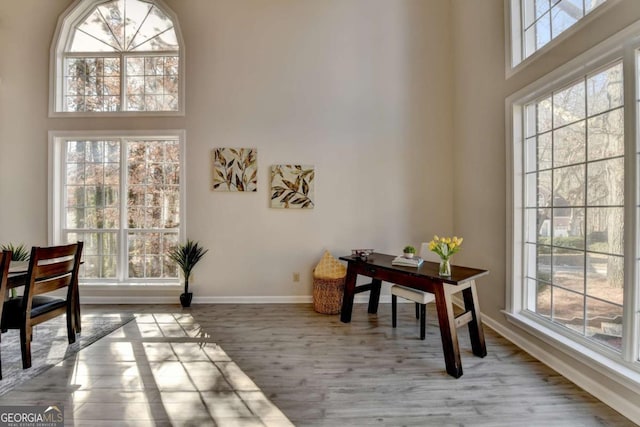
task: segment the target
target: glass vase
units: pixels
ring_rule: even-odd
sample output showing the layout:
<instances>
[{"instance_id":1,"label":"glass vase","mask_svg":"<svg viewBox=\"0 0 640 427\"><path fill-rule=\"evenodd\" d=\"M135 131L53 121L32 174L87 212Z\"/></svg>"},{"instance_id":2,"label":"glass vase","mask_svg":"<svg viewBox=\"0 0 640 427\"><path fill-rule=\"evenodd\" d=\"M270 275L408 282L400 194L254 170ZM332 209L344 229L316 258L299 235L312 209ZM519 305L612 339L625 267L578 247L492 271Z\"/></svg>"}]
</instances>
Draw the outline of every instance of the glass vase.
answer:
<instances>
[{"instance_id":1,"label":"glass vase","mask_svg":"<svg viewBox=\"0 0 640 427\"><path fill-rule=\"evenodd\" d=\"M439 269L439 275L447 277L451 276L451 267L449 259L442 259L440 260Z\"/></svg>"}]
</instances>

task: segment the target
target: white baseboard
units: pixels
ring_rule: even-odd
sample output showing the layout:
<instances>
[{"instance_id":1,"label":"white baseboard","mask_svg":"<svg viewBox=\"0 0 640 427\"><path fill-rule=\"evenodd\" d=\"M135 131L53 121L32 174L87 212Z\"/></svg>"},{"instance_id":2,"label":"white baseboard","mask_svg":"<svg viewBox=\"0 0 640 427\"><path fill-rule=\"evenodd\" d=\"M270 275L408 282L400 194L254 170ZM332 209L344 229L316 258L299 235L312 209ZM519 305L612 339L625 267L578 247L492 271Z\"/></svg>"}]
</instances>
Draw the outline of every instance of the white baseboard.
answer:
<instances>
[{"instance_id":1,"label":"white baseboard","mask_svg":"<svg viewBox=\"0 0 640 427\"><path fill-rule=\"evenodd\" d=\"M233 296L199 297L195 294L191 304L294 304L309 304L313 302L312 296ZM156 296L152 297L140 296L86 296L82 295L82 304L179 304L178 296ZM368 303L369 297L365 295L357 295L354 299L354 303ZM382 295L380 298L380 303L390 303L391 299L390 295ZM410 301L399 300L398 303L410 303Z\"/></svg>"}]
</instances>

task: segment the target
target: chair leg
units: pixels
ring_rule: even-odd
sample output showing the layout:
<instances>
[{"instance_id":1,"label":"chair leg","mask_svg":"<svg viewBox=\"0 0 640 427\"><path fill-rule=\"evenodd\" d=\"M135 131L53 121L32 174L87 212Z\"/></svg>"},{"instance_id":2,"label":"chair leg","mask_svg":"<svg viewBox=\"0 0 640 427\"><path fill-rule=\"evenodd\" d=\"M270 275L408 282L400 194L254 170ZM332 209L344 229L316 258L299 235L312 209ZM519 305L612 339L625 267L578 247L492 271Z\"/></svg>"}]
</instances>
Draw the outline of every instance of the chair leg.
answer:
<instances>
[{"instance_id":1,"label":"chair leg","mask_svg":"<svg viewBox=\"0 0 640 427\"><path fill-rule=\"evenodd\" d=\"M397 324L397 297L396 295L392 295L392 327L395 328L396 328Z\"/></svg>"},{"instance_id":2,"label":"chair leg","mask_svg":"<svg viewBox=\"0 0 640 427\"><path fill-rule=\"evenodd\" d=\"M76 318L75 315L75 311L67 311L66 320L67 320L67 324L68 344L72 344L76 341L76 337L75 332L76 334L75 323Z\"/></svg>"},{"instance_id":3,"label":"chair leg","mask_svg":"<svg viewBox=\"0 0 640 427\"><path fill-rule=\"evenodd\" d=\"M415 313L416 319L417 319L421 318L419 316L419 306L420 304L416 302L415 305Z\"/></svg>"},{"instance_id":4,"label":"chair leg","mask_svg":"<svg viewBox=\"0 0 640 427\"><path fill-rule=\"evenodd\" d=\"M81 317L80 304L78 298L79 297L76 297L75 316L75 329L77 333L81 333Z\"/></svg>"},{"instance_id":5,"label":"chair leg","mask_svg":"<svg viewBox=\"0 0 640 427\"><path fill-rule=\"evenodd\" d=\"M22 353L23 369L31 368L31 347L30 347L32 335L32 327L23 326L20 330L21 352Z\"/></svg>"},{"instance_id":6,"label":"chair leg","mask_svg":"<svg viewBox=\"0 0 640 427\"><path fill-rule=\"evenodd\" d=\"M420 318L420 339L424 341L426 334L426 304L420 304L421 315Z\"/></svg>"}]
</instances>

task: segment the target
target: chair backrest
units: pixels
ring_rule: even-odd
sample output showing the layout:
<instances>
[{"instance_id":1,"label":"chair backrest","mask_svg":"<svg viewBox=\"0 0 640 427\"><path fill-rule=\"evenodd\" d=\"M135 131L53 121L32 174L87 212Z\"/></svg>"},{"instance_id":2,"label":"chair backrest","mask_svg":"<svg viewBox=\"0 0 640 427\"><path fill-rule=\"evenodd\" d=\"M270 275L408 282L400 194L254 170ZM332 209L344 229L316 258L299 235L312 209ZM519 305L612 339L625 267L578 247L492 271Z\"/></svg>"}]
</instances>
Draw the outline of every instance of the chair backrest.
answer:
<instances>
[{"instance_id":1,"label":"chair backrest","mask_svg":"<svg viewBox=\"0 0 640 427\"><path fill-rule=\"evenodd\" d=\"M425 242L421 244L421 247L419 255L419 256L426 261L435 262L440 262L440 258L436 253L429 250L429 242Z\"/></svg>"},{"instance_id":2,"label":"chair backrest","mask_svg":"<svg viewBox=\"0 0 640 427\"><path fill-rule=\"evenodd\" d=\"M8 277L8 272L10 263L12 256L12 251L5 250L1 252L0 257L0 296L1 294L4 302L4 295L6 294ZM2 305L0 305L0 317L2 312Z\"/></svg>"},{"instance_id":3,"label":"chair backrest","mask_svg":"<svg viewBox=\"0 0 640 427\"><path fill-rule=\"evenodd\" d=\"M33 296L50 292L67 287L67 299L71 299L77 286L77 276L79 268L83 244L82 242L72 244L59 246L45 247L32 247L28 273L28 279L25 288L23 300L23 306L26 306L28 312L31 308L31 301Z\"/></svg>"}]
</instances>

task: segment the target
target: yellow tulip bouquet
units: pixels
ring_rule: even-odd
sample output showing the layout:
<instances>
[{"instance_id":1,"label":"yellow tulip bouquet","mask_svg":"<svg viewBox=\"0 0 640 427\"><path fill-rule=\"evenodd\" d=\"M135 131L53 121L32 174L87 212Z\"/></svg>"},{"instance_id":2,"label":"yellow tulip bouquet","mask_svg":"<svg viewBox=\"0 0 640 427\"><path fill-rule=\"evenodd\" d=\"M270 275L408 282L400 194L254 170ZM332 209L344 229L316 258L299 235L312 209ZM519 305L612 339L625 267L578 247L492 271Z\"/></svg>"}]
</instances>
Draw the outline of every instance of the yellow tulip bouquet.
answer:
<instances>
[{"instance_id":1,"label":"yellow tulip bouquet","mask_svg":"<svg viewBox=\"0 0 640 427\"><path fill-rule=\"evenodd\" d=\"M440 264L439 273L442 276L451 276L450 257L459 251L464 238L452 237L438 237L436 234L433 239L429 244L429 250L438 254L441 260Z\"/></svg>"}]
</instances>

